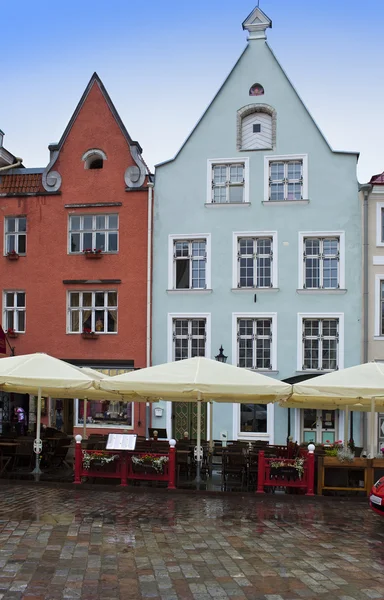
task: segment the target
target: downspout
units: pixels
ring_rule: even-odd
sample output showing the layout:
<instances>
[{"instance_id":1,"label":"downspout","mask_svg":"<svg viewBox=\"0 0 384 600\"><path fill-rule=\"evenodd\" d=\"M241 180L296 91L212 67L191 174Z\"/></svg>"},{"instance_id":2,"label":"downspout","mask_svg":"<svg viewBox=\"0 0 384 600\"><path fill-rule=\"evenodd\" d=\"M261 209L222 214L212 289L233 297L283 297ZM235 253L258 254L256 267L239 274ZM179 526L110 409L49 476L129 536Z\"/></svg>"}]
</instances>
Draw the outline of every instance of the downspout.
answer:
<instances>
[{"instance_id":1,"label":"downspout","mask_svg":"<svg viewBox=\"0 0 384 600\"><path fill-rule=\"evenodd\" d=\"M16 162L11 165L7 165L3 167L0 167L0 172L13 169L18 167L22 165L23 159L18 157L16 157Z\"/></svg>"},{"instance_id":2,"label":"downspout","mask_svg":"<svg viewBox=\"0 0 384 600\"><path fill-rule=\"evenodd\" d=\"M363 184L359 186L359 191L363 192L364 199L363 206L363 363L368 363L368 343L369 339L368 334L368 320L369 314L368 297L369 291L368 268L368 199L369 195L372 190L372 185L368 184ZM367 449L367 416L365 412L363 414L363 448Z\"/></svg>"},{"instance_id":3,"label":"downspout","mask_svg":"<svg viewBox=\"0 0 384 600\"><path fill-rule=\"evenodd\" d=\"M147 241L147 313L146 320L147 318L146 329L146 365L147 367L151 366L151 299L152 289L151 285L152 273L152 217L153 195L153 190L154 186L153 182L148 181L148 221L147 232L148 236ZM148 401L146 404L146 436L149 440L149 427L151 427L151 405Z\"/></svg>"}]
</instances>

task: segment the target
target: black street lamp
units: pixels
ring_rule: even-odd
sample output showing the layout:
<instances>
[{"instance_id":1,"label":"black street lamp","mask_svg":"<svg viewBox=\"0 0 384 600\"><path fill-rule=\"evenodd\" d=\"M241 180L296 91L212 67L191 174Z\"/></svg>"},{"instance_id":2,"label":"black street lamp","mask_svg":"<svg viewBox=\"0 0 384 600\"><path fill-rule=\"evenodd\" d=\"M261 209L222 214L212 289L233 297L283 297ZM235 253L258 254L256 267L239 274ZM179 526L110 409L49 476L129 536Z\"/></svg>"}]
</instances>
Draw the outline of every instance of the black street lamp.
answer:
<instances>
[{"instance_id":1,"label":"black street lamp","mask_svg":"<svg viewBox=\"0 0 384 600\"><path fill-rule=\"evenodd\" d=\"M224 354L224 353L222 345L221 345L219 350L219 354L215 356L216 361L223 362L221 363L226 363L228 357L225 355Z\"/></svg>"}]
</instances>

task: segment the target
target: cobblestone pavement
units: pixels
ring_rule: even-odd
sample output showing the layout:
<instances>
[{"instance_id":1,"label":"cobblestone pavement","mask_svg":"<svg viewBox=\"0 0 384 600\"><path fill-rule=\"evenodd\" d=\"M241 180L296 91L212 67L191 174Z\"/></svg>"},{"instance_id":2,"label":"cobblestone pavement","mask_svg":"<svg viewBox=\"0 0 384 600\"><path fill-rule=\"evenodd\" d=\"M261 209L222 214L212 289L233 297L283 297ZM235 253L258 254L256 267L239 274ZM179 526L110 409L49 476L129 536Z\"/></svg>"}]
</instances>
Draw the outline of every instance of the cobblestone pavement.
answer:
<instances>
[{"instance_id":1,"label":"cobblestone pavement","mask_svg":"<svg viewBox=\"0 0 384 600\"><path fill-rule=\"evenodd\" d=\"M107 491L103 489L60 489L48 486L1 485L0 492L0 600L22 598L33 600L72 598L90 599L219 600L283 600L324 599L353 600L384 599L384 519L370 512L365 501L294 497L269 494L262 498L251 495L213 496L156 492Z\"/></svg>"}]
</instances>

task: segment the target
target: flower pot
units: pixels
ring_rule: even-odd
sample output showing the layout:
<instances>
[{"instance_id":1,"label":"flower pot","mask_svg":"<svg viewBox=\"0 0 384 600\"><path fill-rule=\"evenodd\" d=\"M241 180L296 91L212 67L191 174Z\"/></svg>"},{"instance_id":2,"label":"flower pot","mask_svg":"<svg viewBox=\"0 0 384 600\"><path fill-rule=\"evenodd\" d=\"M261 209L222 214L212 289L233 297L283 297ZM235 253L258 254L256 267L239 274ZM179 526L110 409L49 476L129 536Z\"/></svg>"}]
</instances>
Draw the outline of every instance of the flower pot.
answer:
<instances>
[{"instance_id":1,"label":"flower pot","mask_svg":"<svg viewBox=\"0 0 384 600\"><path fill-rule=\"evenodd\" d=\"M156 474L163 473L163 470L159 472L154 467L149 464L147 465L133 464L133 471L134 473L138 473L150 475Z\"/></svg>"},{"instance_id":2,"label":"flower pot","mask_svg":"<svg viewBox=\"0 0 384 600\"><path fill-rule=\"evenodd\" d=\"M99 338L99 335L94 333L83 333L82 336L83 339L87 339L96 340Z\"/></svg>"},{"instance_id":3,"label":"flower pot","mask_svg":"<svg viewBox=\"0 0 384 600\"><path fill-rule=\"evenodd\" d=\"M101 259L103 255L104 254L100 253L86 252L85 255L86 258L89 259Z\"/></svg>"},{"instance_id":4,"label":"flower pot","mask_svg":"<svg viewBox=\"0 0 384 600\"><path fill-rule=\"evenodd\" d=\"M17 260L19 259L19 255L17 254L8 254L7 257L8 260Z\"/></svg>"}]
</instances>

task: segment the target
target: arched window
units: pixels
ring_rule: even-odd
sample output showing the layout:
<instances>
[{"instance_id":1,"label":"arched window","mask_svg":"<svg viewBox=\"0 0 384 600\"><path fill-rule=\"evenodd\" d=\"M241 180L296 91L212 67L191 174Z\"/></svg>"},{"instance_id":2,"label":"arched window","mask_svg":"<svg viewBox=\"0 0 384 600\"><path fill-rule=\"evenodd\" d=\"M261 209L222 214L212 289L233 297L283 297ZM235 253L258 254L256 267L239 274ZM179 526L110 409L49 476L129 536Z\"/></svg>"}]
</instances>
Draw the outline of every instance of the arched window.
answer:
<instances>
[{"instance_id":1,"label":"arched window","mask_svg":"<svg viewBox=\"0 0 384 600\"><path fill-rule=\"evenodd\" d=\"M264 89L262 85L258 83L254 83L249 90L249 95L252 96L259 96L264 95Z\"/></svg>"},{"instance_id":2,"label":"arched window","mask_svg":"<svg viewBox=\"0 0 384 600\"><path fill-rule=\"evenodd\" d=\"M88 170L89 169L102 169L104 162L107 158L106 154L102 150L98 149L90 149L81 157L84 162L84 168Z\"/></svg>"},{"instance_id":3,"label":"arched window","mask_svg":"<svg viewBox=\"0 0 384 600\"><path fill-rule=\"evenodd\" d=\"M237 112L237 150L258 150L273 149L276 143L276 112L274 108L265 104L251 104L241 108Z\"/></svg>"}]
</instances>

